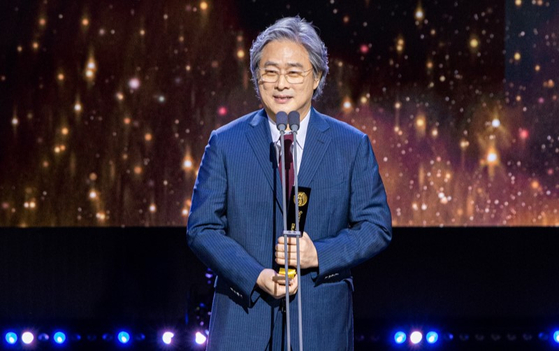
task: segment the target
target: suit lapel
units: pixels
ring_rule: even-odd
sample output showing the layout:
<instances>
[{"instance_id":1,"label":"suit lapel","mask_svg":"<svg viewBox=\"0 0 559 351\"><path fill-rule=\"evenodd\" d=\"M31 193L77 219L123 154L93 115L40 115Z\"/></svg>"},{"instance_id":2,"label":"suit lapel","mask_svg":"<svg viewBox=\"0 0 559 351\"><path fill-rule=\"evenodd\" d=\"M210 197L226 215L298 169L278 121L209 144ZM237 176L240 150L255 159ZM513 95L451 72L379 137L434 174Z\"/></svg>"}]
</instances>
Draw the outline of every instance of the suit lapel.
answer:
<instances>
[{"instance_id":1,"label":"suit lapel","mask_svg":"<svg viewBox=\"0 0 559 351\"><path fill-rule=\"evenodd\" d=\"M310 120L309 122L301 166L299 173L299 184L302 186L309 186L316 173L318 167L321 163L331 141L331 138L327 132L329 125L325 118L313 108L311 108Z\"/></svg>"},{"instance_id":2,"label":"suit lapel","mask_svg":"<svg viewBox=\"0 0 559 351\"><path fill-rule=\"evenodd\" d=\"M268 118L263 109L255 114L249 123L251 127L246 131L246 136L254 154L273 192L275 192L276 200L281 205L282 192L277 163L276 159L275 146L272 142L269 126Z\"/></svg>"}]
</instances>

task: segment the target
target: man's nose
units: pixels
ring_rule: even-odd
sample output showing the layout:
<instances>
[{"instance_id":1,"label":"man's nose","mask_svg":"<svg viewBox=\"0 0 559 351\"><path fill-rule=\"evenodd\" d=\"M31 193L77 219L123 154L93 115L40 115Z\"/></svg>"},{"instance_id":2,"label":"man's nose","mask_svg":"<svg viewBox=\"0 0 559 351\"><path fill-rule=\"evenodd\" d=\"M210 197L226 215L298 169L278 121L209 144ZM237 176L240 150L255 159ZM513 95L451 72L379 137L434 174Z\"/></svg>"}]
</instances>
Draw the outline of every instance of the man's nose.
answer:
<instances>
[{"instance_id":1,"label":"man's nose","mask_svg":"<svg viewBox=\"0 0 559 351\"><path fill-rule=\"evenodd\" d=\"M284 74L280 74L276 83L276 88L280 90L282 90L288 87L289 85L286 78Z\"/></svg>"}]
</instances>

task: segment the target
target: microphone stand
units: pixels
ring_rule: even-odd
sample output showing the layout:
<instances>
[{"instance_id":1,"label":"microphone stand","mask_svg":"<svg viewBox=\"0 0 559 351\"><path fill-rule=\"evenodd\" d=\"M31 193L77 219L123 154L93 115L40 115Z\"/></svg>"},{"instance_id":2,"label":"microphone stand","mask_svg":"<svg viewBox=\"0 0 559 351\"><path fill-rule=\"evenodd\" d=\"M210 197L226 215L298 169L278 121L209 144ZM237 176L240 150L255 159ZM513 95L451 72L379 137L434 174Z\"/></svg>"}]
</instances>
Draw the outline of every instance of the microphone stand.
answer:
<instances>
[{"instance_id":1,"label":"microphone stand","mask_svg":"<svg viewBox=\"0 0 559 351\"><path fill-rule=\"evenodd\" d=\"M299 224L300 226L299 207L298 175L297 158L297 134L300 123L300 116L297 111L293 111L288 114L289 123L293 136L293 153L294 181L294 192L295 214L295 233L296 239L297 277L299 289L301 289L301 277L300 254L300 240L301 234ZM298 321L299 343L299 351L303 351L302 311L301 292L297 293L298 305Z\"/></svg>"},{"instance_id":2,"label":"microphone stand","mask_svg":"<svg viewBox=\"0 0 559 351\"><path fill-rule=\"evenodd\" d=\"M284 267L285 271L285 284L286 290L285 295L287 342L288 348L291 347L290 318L289 284L288 267L288 249L287 240L288 236L287 219L287 215L286 196L286 185L285 162L285 142L284 137L287 124L287 114L281 110L276 116L276 125L280 133L280 140L281 166L282 191L283 225L284 248L285 258L285 263Z\"/></svg>"}]
</instances>

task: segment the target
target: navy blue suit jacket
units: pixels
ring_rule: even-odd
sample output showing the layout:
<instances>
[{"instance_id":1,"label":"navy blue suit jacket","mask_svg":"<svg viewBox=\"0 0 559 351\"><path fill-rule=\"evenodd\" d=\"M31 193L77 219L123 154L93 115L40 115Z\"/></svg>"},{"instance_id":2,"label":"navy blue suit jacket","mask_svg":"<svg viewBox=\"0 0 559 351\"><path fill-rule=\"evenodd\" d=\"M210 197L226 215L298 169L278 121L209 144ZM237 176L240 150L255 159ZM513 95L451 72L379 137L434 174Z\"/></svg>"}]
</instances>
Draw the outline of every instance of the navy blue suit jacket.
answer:
<instances>
[{"instance_id":1,"label":"navy blue suit jacket","mask_svg":"<svg viewBox=\"0 0 559 351\"><path fill-rule=\"evenodd\" d=\"M261 291L255 284L260 272L266 268L277 268L274 262L274 246L282 232L281 183L266 113L262 109L244 116L212 132L202 160L194 189L187 231L188 244L198 257L217 274L217 279L212 310L208 350L269 350L270 338L277 323L278 301ZM353 285L350 268L369 259L384 249L391 240L391 217L383 184L368 136L353 127L311 109L304 152L299 173L299 186L311 188L305 230L313 241L318 254L319 268L302 271L298 294L302 294L304 345L309 350L347 350L353 348L353 317L352 294ZM297 304L295 298L290 305L293 349L297 350Z\"/></svg>"}]
</instances>

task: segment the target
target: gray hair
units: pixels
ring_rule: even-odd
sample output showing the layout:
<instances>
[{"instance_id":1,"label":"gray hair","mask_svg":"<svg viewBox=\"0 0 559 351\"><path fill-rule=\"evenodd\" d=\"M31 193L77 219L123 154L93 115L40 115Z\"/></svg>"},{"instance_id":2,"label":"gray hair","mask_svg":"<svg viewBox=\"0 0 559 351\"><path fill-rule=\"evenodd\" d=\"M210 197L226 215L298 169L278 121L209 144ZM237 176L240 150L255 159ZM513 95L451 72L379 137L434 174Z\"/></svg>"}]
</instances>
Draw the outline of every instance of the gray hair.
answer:
<instances>
[{"instance_id":1,"label":"gray hair","mask_svg":"<svg viewBox=\"0 0 559 351\"><path fill-rule=\"evenodd\" d=\"M313 68L313 74L316 79L322 73L318 86L313 93L313 99L317 99L322 93L328 71L329 71L328 64L327 50L325 45L318 35L314 26L310 23L298 16L281 19L269 27L255 39L250 50L250 68L252 75L252 79L257 93L259 96L258 83L258 71L263 49L269 42L275 41L288 40L301 44L308 52L310 62Z\"/></svg>"}]
</instances>

